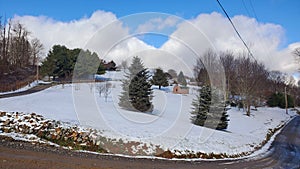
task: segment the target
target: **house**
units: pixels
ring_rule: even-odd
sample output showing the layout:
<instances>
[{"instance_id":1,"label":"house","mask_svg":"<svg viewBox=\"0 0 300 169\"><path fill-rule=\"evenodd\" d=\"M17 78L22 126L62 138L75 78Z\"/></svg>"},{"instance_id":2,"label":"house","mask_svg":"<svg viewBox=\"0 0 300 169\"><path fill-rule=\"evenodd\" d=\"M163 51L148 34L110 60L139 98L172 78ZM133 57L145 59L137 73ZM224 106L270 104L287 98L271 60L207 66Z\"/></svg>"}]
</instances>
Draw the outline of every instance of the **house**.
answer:
<instances>
[{"instance_id":1,"label":"house","mask_svg":"<svg viewBox=\"0 0 300 169\"><path fill-rule=\"evenodd\" d=\"M105 70L112 71L116 71L117 67L116 68L116 63L113 61L111 61L107 63L104 62L104 66Z\"/></svg>"},{"instance_id":2,"label":"house","mask_svg":"<svg viewBox=\"0 0 300 169\"><path fill-rule=\"evenodd\" d=\"M173 87L173 93L176 94L189 94L189 88L188 87L180 86L177 84Z\"/></svg>"}]
</instances>

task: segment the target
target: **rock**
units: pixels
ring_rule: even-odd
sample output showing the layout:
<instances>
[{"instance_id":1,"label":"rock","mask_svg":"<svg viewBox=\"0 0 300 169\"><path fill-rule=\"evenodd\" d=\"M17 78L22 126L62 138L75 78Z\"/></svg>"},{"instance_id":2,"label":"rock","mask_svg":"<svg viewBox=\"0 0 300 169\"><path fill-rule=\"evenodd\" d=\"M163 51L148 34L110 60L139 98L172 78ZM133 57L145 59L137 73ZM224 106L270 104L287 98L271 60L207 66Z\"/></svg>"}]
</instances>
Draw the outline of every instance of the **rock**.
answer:
<instances>
[{"instance_id":1,"label":"rock","mask_svg":"<svg viewBox=\"0 0 300 169\"><path fill-rule=\"evenodd\" d=\"M82 143L78 145L82 146L87 146L87 144L85 143Z\"/></svg>"},{"instance_id":2,"label":"rock","mask_svg":"<svg viewBox=\"0 0 300 169\"><path fill-rule=\"evenodd\" d=\"M41 130L40 129L37 133L38 138L39 137L43 137L44 136L44 132Z\"/></svg>"},{"instance_id":3,"label":"rock","mask_svg":"<svg viewBox=\"0 0 300 169\"><path fill-rule=\"evenodd\" d=\"M36 138L32 136L28 138L30 139L28 140L35 140Z\"/></svg>"},{"instance_id":4,"label":"rock","mask_svg":"<svg viewBox=\"0 0 300 169\"><path fill-rule=\"evenodd\" d=\"M52 133L50 138L53 140L54 140L58 137L54 134L53 135Z\"/></svg>"},{"instance_id":5,"label":"rock","mask_svg":"<svg viewBox=\"0 0 300 169\"><path fill-rule=\"evenodd\" d=\"M55 131L58 136L61 132L61 128L55 128Z\"/></svg>"},{"instance_id":6,"label":"rock","mask_svg":"<svg viewBox=\"0 0 300 169\"><path fill-rule=\"evenodd\" d=\"M45 120L42 118L44 117L40 115L36 115L35 119L39 121Z\"/></svg>"},{"instance_id":7,"label":"rock","mask_svg":"<svg viewBox=\"0 0 300 169\"><path fill-rule=\"evenodd\" d=\"M3 132L8 133L10 132L10 128L6 127L4 127L3 130Z\"/></svg>"},{"instance_id":8,"label":"rock","mask_svg":"<svg viewBox=\"0 0 300 169\"><path fill-rule=\"evenodd\" d=\"M6 115L6 112L0 112L0 117L2 117Z\"/></svg>"},{"instance_id":9,"label":"rock","mask_svg":"<svg viewBox=\"0 0 300 169\"><path fill-rule=\"evenodd\" d=\"M79 137L77 140L77 142L82 142L82 138Z\"/></svg>"},{"instance_id":10,"label":"rock","mask_svg":"<svg viewBox=\"0 0 300 169\"><path fill-rule=\"evenodd\" d=\"M27 120L31 118L30 116L26 115L27 116L23 116L25 120Z\"/></svg>"},{"instance_id":11,"label":"rock","mask_svg":"<svg viewBox=\"0 0 300 169\"><path fill-rule=\"evenodd\" d=\"M50 134L46 134L45 136L49 141L51 139L52 135Z\"/></svg>"},{"instance_id":12,"label":"rock","mask_svg":"<svg viewBox=\"0 0 300 169\"><path fill-rule=\"evenodd\" d=\"M4 122L3 123L2 125L5 126L9 125L11 121L8 119Z\"/></svg>"},{"instance_id":13,"label":"rock","mask_svg":"<svg viewBox=\"0 0 300 169\"><path fill-rule=\"evenodd\" d=\"M2 117L6 115L6 112L0 112L0 117Z\"/></svg>"},{"instance_id":14,"label":"rock","mask_svg":"<svg viewBox=\"0 0 300 169\"><path fill-rule=\"evenodd\" d=\"M73 132L71 136L72 137L74 138L77 137L78 133L74 132Z\"/></svg>"},{"instance_id":15,"label":"rock","mask_svg":"<svg viewBox=\"0 0 300 169\"><path fill-rule=\"evenodd\" d=\"M64 139L64 141L67 141L68 139L69 138L65 136Z\"/></svg>"},{"instance_id":16,"label":"rock","mask_svg":"<svg viewBox=\"0 0 300 169\"><path fill-rule=\"evenodd\" d=\"M88 133L86 132L80 132L80 134L83 138L88 136Z\"/></svg>"}]
</instances>

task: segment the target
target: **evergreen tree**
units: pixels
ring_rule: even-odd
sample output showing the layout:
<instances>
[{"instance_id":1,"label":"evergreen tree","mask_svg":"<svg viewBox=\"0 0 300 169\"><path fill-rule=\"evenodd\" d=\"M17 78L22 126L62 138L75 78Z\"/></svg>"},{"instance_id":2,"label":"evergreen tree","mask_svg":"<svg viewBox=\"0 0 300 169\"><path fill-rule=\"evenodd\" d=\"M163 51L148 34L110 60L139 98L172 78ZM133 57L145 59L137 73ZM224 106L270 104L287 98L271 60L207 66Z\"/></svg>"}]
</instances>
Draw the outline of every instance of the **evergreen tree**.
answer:
<instances>
[{"instance_id":1,"label":"evergreen tree","mask_svg":"<svg viewBox=\"0 0 300 169\"><path fill-rule=\"evenodd\" d=\"M271 107L276 107L285 108L286 105L285 100L285 95L282 93L273 93L269 99L268 98L267 105ZM287 95L288 107L289 108L294 107L294 102L293 98L289 95Z\"/></svg>"},{"instance_id":2,"label":"evergreen tree","mask_svg":"<svg viewBox=\"0 0 300 169\"><path fill-rule=\"evenodd\" d=\"M182 71L181 70L177 78L178 83L184 86L188 85L187 84L185 77Z\"/></svg>"},{"instance_id":3,"label":"evergreen tree","mask_svg":"<svg viewBox=\"0 0 300 169\"><path fill-rule=\"evenodd\" d=\"M153 77L152 78L151 83L154 85L158 85L160 90L162 85L164 87L165 87L169 85L168 82L166 74L164 73L162 69L158 68L157 70L156 68L156 71Z\"/></svg>"},{"instance_id":4,"label":"evergreen tree","mask_svg":"<svg viewBox=\"0 0 300 169\"><path fill-rule=\"evenodd\" d=\"M134 57L132 63L128 69L130 71L125 75L126 79L124 81L123 79L122 88L123 90L120 96L119 106L127 110L145 112L150 112L153 110L153 106L151 102L152 98L152 92L151 85L148 80L150 76L149 77L149 72L144 67L139 57Z\"/></svg>"},{"instance_id":5,"label":"evergreen tree","mask_svg":"<svg viewBox=\"0 0 300 169\"><path fill-rule=\"evenodd\" d=\"M98 56L96 53L93 53L87 50L82 50L78 48L74 49L68 49L67 47L58 45L54 45L43 62L42 63L41 70L41 74L56 77L56 76L62 79L70 79L73 75L75 66L76 64L76 69L75 76L78 78L84 78L89 76L95 73L101 74L105 73L105 69Z\"/></svg>"},{"instance_id":6,"label":"evergreen tree","mask_svg":"<svg viewBox=\"0 0 300 169\"><path fill-rule=\"evenodd\" d=\"M78 56L77 61L75 66L74 64L75 69L73 70L75 71L74 73L75 77L80 79L81 78L85 79L92 75L96 73L99 74L103 74L105 73L105 69L103 64L103 60L100 60L97 54L93 52L93 53L88 50L84 51L85 50L81 50Z\"/></svg>"},{"instance_id":7,"label":"evergreen tree","mask_svg":"<svg viewBox=\"0 0 300 169\"><path fill-rule=\"evenodd\" d=\"M194 100L192 104L193 108L192 115L192 122L196 125L204 126L204 124L207 118L207 115L209 112L210 107L211 103L211 95L210 88L207 86L203 86L200 90L196 100Z\"/></svg>"},{"instance_id":8,"label":"evergreen tree","mask_svg":"<svg viewBox=\"0 0 300 169\"><path fill-rule=\"evenodd\" d=\"M194 100L192 104L193 108L192 115L191 119L193 124L206 127L219 130L226 129L228 125L228 121L227 109L224 102L219 100L223 98L218 95L216 91L212 91L210 87L211 86L204 86L199 90L199 94L196 100ZM213 99L216 103L211 103Z\"/></svg>"}]
</instances>

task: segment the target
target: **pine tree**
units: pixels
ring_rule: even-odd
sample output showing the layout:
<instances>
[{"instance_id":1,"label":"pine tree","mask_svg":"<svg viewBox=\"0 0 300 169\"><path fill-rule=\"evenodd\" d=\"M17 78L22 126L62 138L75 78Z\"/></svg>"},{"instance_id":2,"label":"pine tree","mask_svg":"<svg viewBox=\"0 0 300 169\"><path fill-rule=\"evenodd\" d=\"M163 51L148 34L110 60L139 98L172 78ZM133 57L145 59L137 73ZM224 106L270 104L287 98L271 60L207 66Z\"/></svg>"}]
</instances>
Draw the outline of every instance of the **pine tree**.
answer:
<instances>
[{"instance_id":1,"label":"pine tree","mask_svg":"<svg viewBox=\"0 0 300 169\"><path fill-rule=\"evenodd\" d=\"M226 129L228 125L228 119L227 110L224 102L221 101L222 97L220 97L215 90L213 92L210 87L211 86L204 86L199 90L199 94L196 100L194 100L192 104L193 108L192 115L191 119L193 124L206 127L219 130ZM216 103L211 103L213 99Z\"/></svg>"},{"instance_id":2,"label":"pine tree","mask_svg":"<svg viewBox=\"0 0 300 169\"><path fill-rule=\"evenodd\" d=\"M187 84L186 80L182 71L181 70L177 78L178 83L184 86L188 85Z\"/></svg>"},{"instance_id":3,"label":"pine tree","mask_svg":"<svg viewBox=\"0 0 300 169\"><path fill-rule=\"evenodd\" d=\"M152 78L151 83L154 85L158 85L160 90L162 85L164 87L165 87L169 85L168 82L166 74L164 73L162 69L158 68L157 70L156 68L156 71L153 77Z\"/></svg>"},{"instance_id":4,"label":"pine tree","mask_svg":"<svg viewBox=\"0 0 300 169\"><path fill-rule=\"evenodd\" d=\"M153 110L153 106L151 102L152 98L152 92L151 85L148 80L150 76L149 77L149 72L144 67L140 58L138 57L134 57L132 63L128 69L130 71L126 74L126 78L127 79L123 80L122 88L123 90L120 96L119 106L127 110L145 112L150 112Z\"/></svg>"}]
</instances>

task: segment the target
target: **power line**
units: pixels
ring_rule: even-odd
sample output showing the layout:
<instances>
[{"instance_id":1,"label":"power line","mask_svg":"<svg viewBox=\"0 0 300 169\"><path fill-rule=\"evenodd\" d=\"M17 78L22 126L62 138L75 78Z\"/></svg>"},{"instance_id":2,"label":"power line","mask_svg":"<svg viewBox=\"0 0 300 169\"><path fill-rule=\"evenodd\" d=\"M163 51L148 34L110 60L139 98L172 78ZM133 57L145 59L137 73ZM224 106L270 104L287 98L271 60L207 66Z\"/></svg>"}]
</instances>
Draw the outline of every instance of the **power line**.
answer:
<instances>
[{"instance_id":1,"label":"power line","mask_svg":"<svg viewBox=\"0 0 300 169\"><path fill-rule=\"evenodd\" d=\"M248 8L247 8L245 3L244 0L242 0L244 8L245 8L248 15L250 16L250 12L249 12Z\"/></svg>"},{"instance_id":2,"label":"power line","mask_svg":"<svg viewBox=\"0 0 300 169\"><path fill-rule=\"evenodd\" d=\"M220 0L217 0L218 3L221 8L230 22L238 36L243 43L246 48L247 49L250 56L256 61L256 60L253 55L251 51L250 50L250 49L243 39L233 23L231 19L226 11L222 5L219 1Z\"/></svg>"},{"instance_id":3,"label":"power line","mask_svg":"<svg viewBox=\"0 0 300 169\"><path fill-rule=\"evenodd\" d=\"M254 16L258 22L258 18L254 9L252 2L252 0L250 0L250 5L252 10L254 14Z\"/></svg>"}]
</instances>

